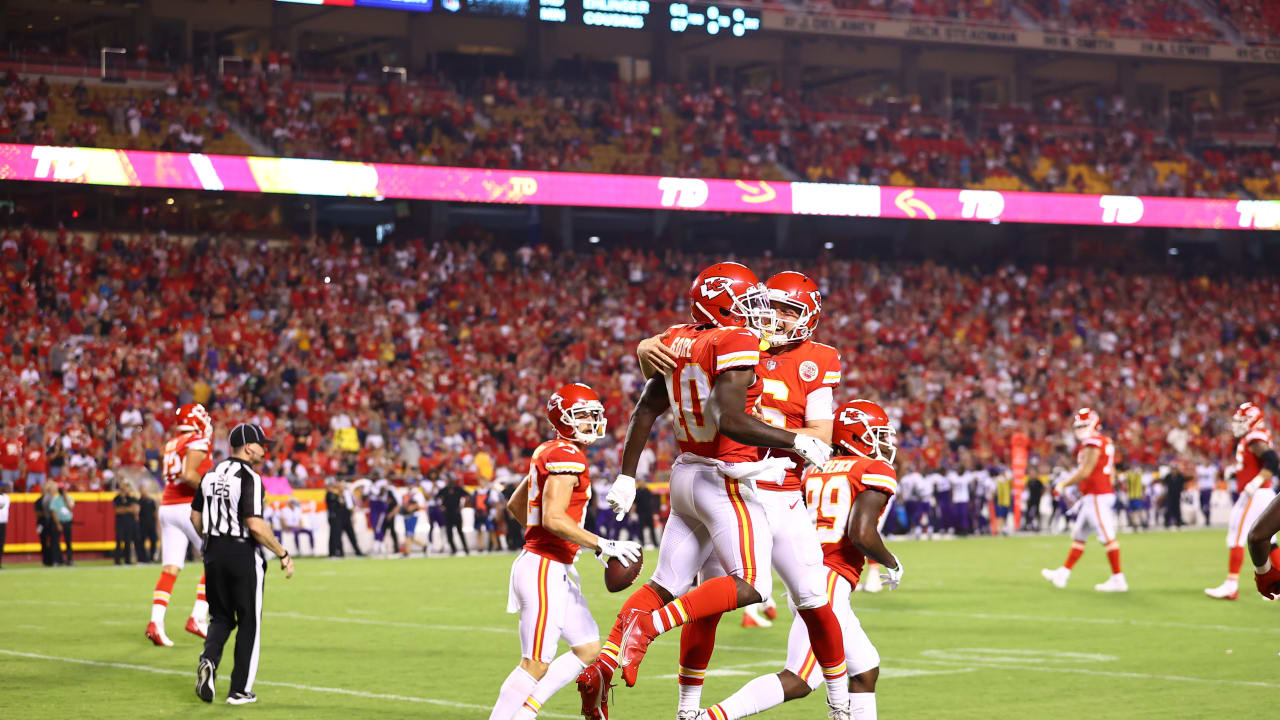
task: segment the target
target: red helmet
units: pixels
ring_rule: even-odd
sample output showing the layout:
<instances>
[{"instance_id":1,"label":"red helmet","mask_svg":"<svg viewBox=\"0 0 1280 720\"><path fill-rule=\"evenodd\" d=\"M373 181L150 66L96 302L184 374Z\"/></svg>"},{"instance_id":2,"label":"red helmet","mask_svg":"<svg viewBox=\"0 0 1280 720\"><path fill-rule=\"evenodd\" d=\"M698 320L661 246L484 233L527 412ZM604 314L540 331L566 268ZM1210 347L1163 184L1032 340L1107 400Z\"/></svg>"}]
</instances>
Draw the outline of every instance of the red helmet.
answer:
<instances>
[{"instance_id":1,"label":"red helmet","mask_svg":"<svg viewBox=\"0 0 1280 720\"><path fill-rule=\"evenodd\" d=\"M816 284L801 272L785 271L770 277L765 283L771 303L785 305L797 312L798 317L787 331L783 332L783 325L790 320L777 319L777 328L779 332L770 339L773 344L782 345L806 341L817 327L821 310L821 294Z\"/></svg>"},{"instance_id":2,"label":"red helmet","mask_svg":"<svg viewBox=\"0 0 1280 720\"><path fill-rule=\"evenodd\" d=\"M550 396L547 405L547 417L560 437L586 444L591 444L605 437L607 422L604 415L604 408L596 393L587 385L580 383L566 384ZM589 424L589 428L584 432L583 424Z\"/></svg>"},{"instance_id":3,"label":"red helmet","mask_svg":"<svg viewBox=\"0 0 1280 720\"><path fill-rule=\"evenodd\" d=\"M692 317L696 323L710 323L723 327L746 327L761 333L772 332L774 315L768 301L767 291L750 269L737 262L724 262L712 265L701 272L692 283L689 293L689 298Z\"/></svg>"},{"instance_id":4,"label":"red helmet","mask_svg":"<svg viewBox=\"0 0 1280 720\"><path fill-rule=\"evenodd\" d=\"M1231 426L1233 434L1236 438L1241 438L1257 427L1265 423L1265 417L1263 411L1255 404L1251 402L1245 402L1236 410L1231 419Z\"/></svg>"},{"instance_id":5,"label":"red helmet","mask_svg":"<svg viewBox=\"0 0 1280 720\"><path fill-rule=\"evenodd\" d=\"M180 407L177 412L177 422L176 429L186 431L195 432L201 435L207 436L212 434L212 420L206 409L200 403L190 403Z\"/></svg>"},{"instance_id":6,"label":"red helmet","mask_svg":"<svg viewBox=\"0 0 1280 720\"><path fill-rule=\"evenodd\" d=\"M1075 434L1078 439L1082 440L1097 434L1101 426L1101 421L1099 416L1092 408L1082 408L1074 415L1073 428Z\"/></svg>"},{"instance_id":7,"label":"red helmet","mask_svg":"<svg viewBox=\"0 0 1280 720\"><path fill-rule=\"evenodd\" d=\"M832 437L833 444L858 456L885 461L892 464L896 456L896 431L884 410L877 404L871 401L859 399L844 404L836 411Z\"/></svg>"}]
</instances>

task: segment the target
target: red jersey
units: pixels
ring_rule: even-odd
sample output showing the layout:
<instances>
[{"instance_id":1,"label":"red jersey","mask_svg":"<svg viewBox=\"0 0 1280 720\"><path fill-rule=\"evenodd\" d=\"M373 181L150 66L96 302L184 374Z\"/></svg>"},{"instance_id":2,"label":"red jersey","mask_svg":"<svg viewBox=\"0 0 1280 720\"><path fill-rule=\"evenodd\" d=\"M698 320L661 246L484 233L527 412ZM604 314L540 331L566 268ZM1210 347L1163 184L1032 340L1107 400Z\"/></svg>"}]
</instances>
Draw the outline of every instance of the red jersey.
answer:
<instances>
[{"instance_id":1,"label":"red jersey","mask_svg":"<svg viewBox=\"0 0 1280 720\"><path fill-rule=\"evenodd\" d=\"M586 456L578 446L566 440L558 439L542 443L535 449L528 478L528 501L524 548L531 552L561 563L572 563L580 546L558 536L542 527L542 497L548 478L555 475L572 475L579 478L572 491L566 512L569 518L581 527L585 519L585 509L592 493Z\"/></svg>"},{"instance_id":2,"label":"red jersey","mask_svg":"<svg viewBox=\"0 0 1280 720\"><path fill-rule=\"evenodd\" d=\"M162 497L162 505L187 504L191 503L196 489L182 481L182 473L188 449L206 452L206 457L197 470L202 475L213 467L210 439L195 432L186 432L178 435L168 441L164 448L162 459L163 476L165 485Z\"/></svg>"},{"instance_id":3,"label":"red jersey","mask_svg":"<svg viewBox=\"0 0 1280 720\"><path fill-rule=\"evenodd\" d=\"M28 473L43 474L48 472L48 460L44 449L40 444L36 444L29 447L25 454L26 464L26 470Z\"/></svg>"},{"instance_id":4,"label":"red jersey","mask_svg":"<svg viewBox=\"0 0 1280 720\"><path fill-rule=\"evenodd\" d=\"M1090 447L1097 448L1100 454L1098 460L1089 476L1082 481L1079 485L1081 493L1087 495L1114 494L1114 483L1115 449L1111 439L1099 434L1086 439L1079 444L1076 451L1076 458L1078 463L1085 449Z\"/></svg>"},{"instance_id":5,"label":"red jersey","mask_svg":"<svg viewBox=\"0 0 1280 720\"><path fill-rule=\"evenodd\" d=\"M1272 444L1269 432L1261 424L1251 430L1238 441L1236 449L1236 473L1237 493L1243 492L1246 486L1258 475L1262 468L1261 461L1254 453L1249 450L1249 445L1256 441L1260 441L1270 448Z\"/></svg>"},{"instance_id":6,"label":"red jersey","mask_svg":"<svg viewBox=\"0 0 1280 720\"><path fill-rule=\"evenodd\" d=\"M805 478L806 503L824 553L824 564L856 586L865 561L864 555L848 538L848 523L855 499L860 493L870 490L882 492L892 497L896 493L897 483L896 471L885 461L849 456L840 456L832 459L819 469L812 470Z\"/></svg>"},{"instance_id":7,"label":"red jersey","mask_svg":"<svg viewBox=\"0 0 1280 720\"><path fill-rule=\"evenodd\" d=\"M679 451L726 462L757 461L761 455L758 448L742 444L723 436L704 414L703 409L709 400L714 380L724 372L741 369L754 369L760 361L760 339L745 328L722 328L703 325L678 325L672 327L664 343L677 354L675 369L665 378ZM760 395L762 384L758 378L748 391L745 410L752 407Z\"/></svg>"},{"instance_id":8,"label":"red jersey","mask_svg":"<svg viewBox=\"0 0 1280 720\"><path fill-rule=\"evenodd\" d=\"M7 439L0 443L0 468L5 470L16 471L19 467L23 454L23 448L24 444L21 439Z\"/></svg>"},{"instance_id":9,"label":"red jersey","mask_svg":"<svg viewBox=\"0 0 1280 720\"><path fill-rule=\"evenodd\" d=\"M833 388L839 385L841 377L841 365L838 351L831 346L807 340L793 349L776 355L763 354L756 370L761 379L762 392L756 404L758 413L768 423L785 429L794 430L804 427L809 420L832 420L834 407ZM762 483L757 486L762 489L786 491L799 491L803 489L805 462L799 455L791 452L772 449L765 452L771 456L783 455L792 459L795 465L787 471L784 484Z\"/></svg>"}]
</instances>

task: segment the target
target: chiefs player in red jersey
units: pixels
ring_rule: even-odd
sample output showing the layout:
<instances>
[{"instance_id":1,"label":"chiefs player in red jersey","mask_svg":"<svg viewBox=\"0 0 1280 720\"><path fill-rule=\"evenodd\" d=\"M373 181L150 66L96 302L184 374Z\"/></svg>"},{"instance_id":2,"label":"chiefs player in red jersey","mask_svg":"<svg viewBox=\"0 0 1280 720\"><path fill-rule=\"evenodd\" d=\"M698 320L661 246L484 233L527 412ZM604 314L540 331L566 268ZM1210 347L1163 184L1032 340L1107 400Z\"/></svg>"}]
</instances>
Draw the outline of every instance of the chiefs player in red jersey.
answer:
<instances>
[{"instance_id":1,"label":"chiefs player in red jersey","mask_svg":"<svg viewBox=\"0 0 1280 720\"><path fill-rule=\"evenodd\" d=\"M580 547L594 551L602 563L615 556L626 566L640 559L641 549L637 542L605 540L583 529L584 514L592 495L588 464L583 448L606 436L605 410L596 393L584 384L568 384L549 396L545 415L555 429L558 438L542 443L534 452L529 473L513 495L507 506L525 528L525 545L511 567L508 612L519 613L521 661L503 683L489 720L532 720L548 698L573 680L600 651L599 631L587 605L574 565ZM571 649L552 661L562 636Z\"/></svg>"},{"instance_id":2,"label":"chiefs player in red jersey","mask_svg":"<svg viewBox=\"0 0 1280 720\"><path fill-rule=\"evenodd\" d=\"M691 285L689 299L695 324L671 327L664 340L677 358L667 377L651 376L630 420L620 473L607 498L615 512L627 513L634 499L634 473L654 421L670 407L681 452L671 469L671 513L661 543L654 577L627 599L599 659L578 677L585 718L599 718L607 712L601 701L615 669L621 665L627 686L634 685L645 650L656 636L689 622L763 601L770 596L773 537L756 487L781 484L793 460L781 457L760 459L760 448L793 449L806 461L819 465L830 457L830 445L818 438L766 424L749 414L764 388L755 370L760 361L761 335L774 331L774 315L766 291L749 269L737 263L719 263L704 270ZM825 674L829 674L828 701L836 718L848 718L847 689L838 620L825 602L819 607L799 611L815 634ZM699 571L713 555L726 575L711 578L691 590Z\"/></svg>"},{"instance_id":3,"label":"chiefs player in red jersey","mask_svg":"<svg viewBox=\"0 0 1280 720\"><path fill-rule=\"evenodd\" d=\"M1091 529L1095 531L1100 542L1104 544L1112 572L1108 580L1095 586L1095 590L1103 592L1127 592L1128 586L1120 565L1119 543L1116 537L1114 482L1116 450L1111 440L1101 433L1101 422L1097 413L1089 408L1082 408L1076 413L1073 428L1077 441L1077 470L1054 488L1059 493L1079 483L1081 495L1080 510L1072 529L1072 546L1064 565L1056 570L1042 569L1042 576L1059 588L1065 587L1075 564L1082 555Z\"/></svg>"},{"instance_id":4,"label":"chiefs player in red jersey","mask_svg":"<svg viewBox=\"0 0 1280 720\"><path fill-rule=\"evenodd\" d=\"M867 400L854 400L838 408L832 436L839 455L806 475L804 489L808 506L806 524L815 529L822 545L824 589L840 622L849 677L850 705L853 719L876 720L875 688L881 659L850 606L850 596L863 571L865 559L875 560L884 571L882 579L887 590L896 589L904 573L900 561L885 547L878 524L896 490L897 476L892 464L896 454L896 433L882 407ZM799 617L794 620L790 631L787 662L783 671L754 679L729 698L694 716L698 720L736 720L810 694L821 682L807 629Z\"/></svg>"},{"instance_id":5,"label":"chiefs player in red jersey","mask_svg":"<svg viewBox=\"0 0 1280 720\"><path fill-rule=\"evenodd\" d=\"M172 646L173 642L166 635L164 625L166 611L176 579L184 565L188 544L200 547L199 533L191 522L191 501L203 475L214 465L210 456L213 423L206 409L197 402L182 406L177 413L178 419L176 429L180 432L165 444L162 459L162 470L165 483L159 517L162 545L162 572L155 587L150 621L145 634L156 646ZM197 586L196 602L184 629L203 638L207 633L208 606L205 594L205 577L203 573Z\"/></svg>"},{"instance_id":6,"label":"chiefs player in red jersey","mask_svg":"<svg viewBox=\"0 0 1280 720\"><path fill-rule=\"evenodd\" d=\"M1238 496L1230 515L1226 541L1229 552L1229 568L1226 580L1217 587L1205 589L1206 595L1219 599L1236 599L1238 595L1238 578L1244 559L1245 546L1251 529L1276 495L1272 488L1272 480L1280 471L1280 458L1274 448L1262 409L1251 402L1241 404L1232 417L1230 425L1236 444L1234 470Z\"/></svg>"},{"instance_id":7,"label":"chiefs player in red jersey","mask_svg":"<svg viewBox=\"0 0 1280 720\"><path fill-rule=\"evenodd\" d=\"M755 370L763 386L754 412L767 423L831 442L834 400L832 388L840 383L841 368L839 355L835 348L811 340L821 315L821 294L816 284L802 273L788 271L774 275L765 283L777 323L767 340L770 347ZM788 590L792 603L805 610L829 604L826 577L819 543L802 498L804 462L801 458L771 450L769 454L782 453L795 461L780 484L760 483L757 488L773 538L772 562ZM677 720L691 720L699 711L702 686L712 653L719 614L684 624L682 629ZM645 339L638 350L644 370L654 366L665 373L674 369L675 356L659 337ZM703 580L724 574L713 558L700 575Z\"/></svg>"}]
</instances>

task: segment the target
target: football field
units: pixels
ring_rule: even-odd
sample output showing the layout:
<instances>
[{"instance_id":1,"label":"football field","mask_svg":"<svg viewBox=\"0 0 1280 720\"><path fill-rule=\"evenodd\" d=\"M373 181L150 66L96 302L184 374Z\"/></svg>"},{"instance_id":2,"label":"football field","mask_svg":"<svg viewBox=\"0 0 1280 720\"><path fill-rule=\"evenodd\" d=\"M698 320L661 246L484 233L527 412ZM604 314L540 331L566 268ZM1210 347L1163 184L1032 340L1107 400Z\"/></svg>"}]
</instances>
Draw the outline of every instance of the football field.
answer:
<instances>
[{"instance_id":1,"label":"football field","mask_svg":"<svg viewBox=\"0 0 1280 720\"><path fill-rule=\"evenodd\" d=\"M302 560L294 578L286 583L274 563L268 575L257 705L235 708L222 703L233 660L229 643L212 707L199 702L192 691L200 640L182 631L200 568L189 564L175 587L167 629L177 646L157 649L142 637L158 566L119 568L98 563L65 570L6 564L0 575L0 718L184 718L245 713L261 718L485 718L501 681L519 659L514 617L505 613L510 555L400 560ZM881 718L1222 718L1263 711L1280 695L1280 609L1256 596L1247 565L1239 602L1211 601L1201 589L1221 582L1227 561L1221 530L1120 536L1129 594L1105 595L1091 589L1109 574L1101 547L1092 542L1066 590L1056 590L1039 577L1039 568L1060 565L1069 545L1063 536L892 543L906 570L902 587L894 593L855 594L855 608L883 659L878 701ZM773 628L742 629L737 613L724 619L704 694L704 706L721 699L753 676L781 668L790 618L781 599L781 616ZM646 658L637 688L615 690L613 718L674 718L677 633L658 640ZM590 603L604 633L624 597L603 590L600 565L588 558L578 561ZM760 716L787 719L826 717L821 691ZM571 685L546 704L543 717L575 718L578 698ZM645 554L650 571L657 553Z\"/></svg>"}]
</instances>

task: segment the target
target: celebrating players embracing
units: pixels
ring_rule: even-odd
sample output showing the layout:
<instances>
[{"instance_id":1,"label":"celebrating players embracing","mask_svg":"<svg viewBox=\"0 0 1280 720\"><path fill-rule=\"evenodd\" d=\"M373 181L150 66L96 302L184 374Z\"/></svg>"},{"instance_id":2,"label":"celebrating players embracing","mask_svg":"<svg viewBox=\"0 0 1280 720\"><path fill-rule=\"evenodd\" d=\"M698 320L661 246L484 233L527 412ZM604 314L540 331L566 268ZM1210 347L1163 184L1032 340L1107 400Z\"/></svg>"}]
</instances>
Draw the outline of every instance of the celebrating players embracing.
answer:
<instances>
[{"instance_id":1,"label":"celebrating players embracing","mask_svg":"<svg viewBox=\"0 0 1280 720\"><path fill-rule=\"evenodd\" d=\"M1271 486L1272 479L1280 473L1280 457L1275 451L1262 409L1250 401L1239 406L1231 419L1231 430L1237 442L1235 453L1235 474L1238 496L1230 515L1226 541L1229 552L1229 567L1227 579L1218 587L1205 589L1207 595L1214 598L1233 600L1238 597L1238 575L1243 564L1245 548L1251 529L1276 495Z\"/></svg>"},{"instance_id":2,"label":"celebrating players embracing","mask_svg":"<svg viewBox=\"0 0 1280 720\"><path fill-rule=\"evenodd\" d=\"M1079 505L1079 512L1071 530L1072 546L1064 565L1054 570L1042 569L1042 576L1056 587L1065 588L1073 567L1082 555L1091 527L1105 548L1112 573L1108 580L1095 586L1095 590L1103 592L1126 592L1128 587L1120 565L1119 545L1116 535L1114 480L1116 452L1113 442L1101 433L1101 421L1097 413L1089 408L1082 408L1075 415L1073 430L1078 442L1077 450L1078 466L1071 476L1057 485L1055 489L1059 493L1079 483L1082 495Z\"/></svg>"},{"instance_id":3,"label":"celebrating players embracing","mask_svg":"<svg viewBox=\"0 0 1280 720\"><path fill-rule=\"evenodd\" d=\"M765 283L776 318L774 330L767 339L770 346L755 369L763 387L754 409L756 416L774 426L817 437L825 443L831 443L834 400L832 387L839 385L841 370L839 354L834 348L811 340L821 315L821 293L814 282L801 273L788 271L776 274ZM787 588L792 602L817 631L823 631L822 621L811 617L830 603L821 547L802 498L804 460L784 451L770 450L767 455L782 455L795 461L781 483L757 483L756 488L773 541L771 560ZM720 613L686 623L682 626L677 720L688 720L698 715L703 682L712 655ZM669 373L675 367L676 356L658 337L643 341L639 350L642 368L656 367ZM725 574L713 555L699 575L702 581Z\"/></svg>"},{"instance_id":4,"label":"celebrating players embracing","mask_svg":"<svg viewBox=\"0 0 1280 720\"><path fill-rule=\"evenodd\" d=\"M604 697L615 670L620 666L627 686L635 685L641 659L653 638L685 623L756 603L770 597L772 537L756 486L782 483L791 459L778 457L760 459L760 447L793 450L809 463L819 465L830 457L830 446L818 438L766 424L749 414L764 388L755 371L760 359L760 336L773 332L774 318L766 290L748 268L737 263L719 263L704 270L694 281L688 295L695 324L672 327L663 341L676 352L675 366L665 379L651 376L630 420L620 473L607 498L615 511L625 513L634 501L634 472L655 420L670 407L680 450L671 470L671 512L659 551L658 567L651 579L626 600L599 659L579 676L585 718L608 717ZM821 627L816 634L824 670L831 675L828 700L836 717L848 717L847 692L838 622L827 604L808 614ZM695 578L713 554L726 576L711 578L691 590Z\"/></svg>"},{"instance_id":5,"label":"celebrating players embracing","mask_svg":"<svg viewBox=\"0 0 1280 720\"><path fill-rule=\"evenodd\" d=\"M546 416L556 430L557 438L541 444L534 452L528 476L520 484L507 505L513 516L525 526L525 546L513 563L510 578L508 612L519 613L521 661L504 681L489 720L532 720L544 702L573 679L600 652L599 631L587 605L574 564L580 546L595 551L602 562L616 556L625 566L640 559L641 549L637 542L605 540L583 529L584 513L591 499L591 483L584 448L604 437L606 428L604 408L595 392L583 383L562 386L547 401ZM555 659L559 638L563 637L571 650Z\"/></svg>"},{"instance_id":6,"label":"celebrating players embracing","mask_svg":"<svg viewBox=\"0 0 1280 720\"><path fill-rule=\"evenodd\" d=\"M210 453L213 423L206 409L196 402L179 407L176 429L181 432L166 443L162 458L162 468L165 484L159 516L162 547L162 572L155 587L150 620L145 634L156 646L172 646L173 642L167 637L164 627L166 611L177 576L182 570L189 545L200 546L201 542L198 532L191 522L191 503L202 477L214 465ZM184 629L202 638L207 636L208 608L205 592L205 577L203 573L197 586L196 601Z\"/></svg>"}]
</instances>

